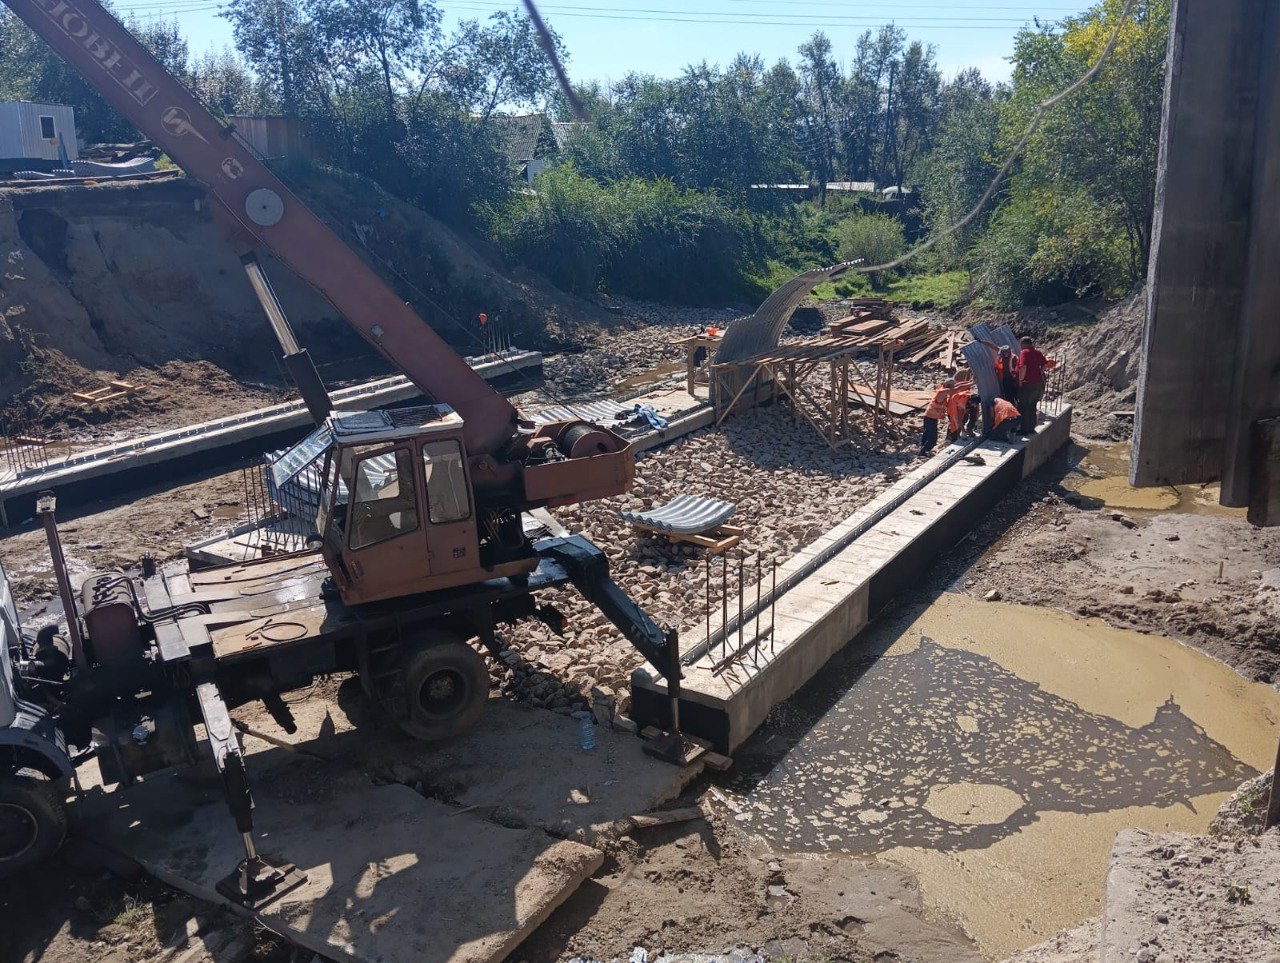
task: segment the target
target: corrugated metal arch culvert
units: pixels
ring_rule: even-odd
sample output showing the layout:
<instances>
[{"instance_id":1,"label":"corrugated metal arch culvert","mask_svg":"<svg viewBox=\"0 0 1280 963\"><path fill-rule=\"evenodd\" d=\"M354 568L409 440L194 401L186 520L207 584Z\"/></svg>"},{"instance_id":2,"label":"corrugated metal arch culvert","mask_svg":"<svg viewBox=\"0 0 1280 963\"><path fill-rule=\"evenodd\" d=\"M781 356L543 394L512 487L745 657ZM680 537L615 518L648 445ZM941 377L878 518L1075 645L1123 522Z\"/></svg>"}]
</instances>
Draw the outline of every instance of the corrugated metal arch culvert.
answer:
<instances>
[{"instance_id":1,"label":"corrugated metal arch culvert","mask_svg":"<svg viewBox=\"0 0 1280 963\"><path fill-rule=\"evenodd\" d=\"M777 345L794 311L818 285L838 277L859 262L851 261L803 272L777 289L765 300L751 317L729 325L713 360L716 365L745 360ZM713 379L712 391L723 390L728 392L726 402L736 395L750 375L750 371L740 370L731 378Z\"/></svg>"},{"instance_id":2,"label":"corrugated metal arch culvert","mask_svg":"<svg viewBox=\"0 0 1280 963\"><path fill-rule=\"evenodd\" d=\"M764 301L752 316L729 326L715 356L716 364L744 360L776 346L792 314L817 285L836 278L858 263L851 261L809 271L799 275L780 287Z\"/></svg>"}]
</instances>

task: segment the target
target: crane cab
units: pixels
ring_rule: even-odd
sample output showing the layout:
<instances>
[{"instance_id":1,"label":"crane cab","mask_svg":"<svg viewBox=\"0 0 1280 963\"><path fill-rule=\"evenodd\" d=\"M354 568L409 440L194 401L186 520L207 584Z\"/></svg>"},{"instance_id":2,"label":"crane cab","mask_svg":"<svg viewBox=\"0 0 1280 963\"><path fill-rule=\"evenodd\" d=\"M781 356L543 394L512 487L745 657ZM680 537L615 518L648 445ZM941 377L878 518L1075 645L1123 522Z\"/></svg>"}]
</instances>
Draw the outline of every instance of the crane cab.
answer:
<instances>
[{"instance_id":1,"label":"crane cab","mask_svg":"<svg viewBox=\"0 0 1280 963\"><path fill-rule=\"evenodd\" d=\"M319 501L316 522L326 563L345 604L374 602L532 571L538 563L535 555L519 552L498 564L482 557L482 538L463 436L463 420L449 406L435 405L397 410L335 414L284 459L293 465L313 464L319 473Z\"/></svg>"}]
</instances>

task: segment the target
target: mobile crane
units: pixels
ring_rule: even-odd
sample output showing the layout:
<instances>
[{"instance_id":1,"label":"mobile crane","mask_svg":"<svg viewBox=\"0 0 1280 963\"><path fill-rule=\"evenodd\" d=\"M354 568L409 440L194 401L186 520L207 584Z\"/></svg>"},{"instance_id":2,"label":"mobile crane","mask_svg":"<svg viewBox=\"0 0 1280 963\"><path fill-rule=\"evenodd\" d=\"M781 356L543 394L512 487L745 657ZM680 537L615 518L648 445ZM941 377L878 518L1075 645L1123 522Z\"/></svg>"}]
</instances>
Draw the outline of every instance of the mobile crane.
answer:
<instances>
[{"instance_id":1,"label":"mobile crane","mask_svg":"<svg viewBox=\"0 0 1280 963\"><path fill-rule=\"evenodd\" d=\"M144 563L142 579L100 572L73 590L58 537L52 492L38 503L67 620L66 635L25 633L0 570L0 640L5 644L0 695L0 876L14 874L58 847L64 828L58 787L73 773L72 759L95 754L107 781L124 784L199 761L193 723L201 720L247 856L219 887L225 896L255 908L301 882L293 867L255 851L251 799L242 752L227 710L259 698L288 731L293 726L281 694L307 685L319 674L355 670L374 705L409 733L425 740L457 735L474 723L488 695L488 670L469 639L497 650L495 626L536 615L554 624L559 613L535 600L534 592L573 583L672 684L673 713L678 705L680 671L677 634L658 626L610 580L604 553L581 536L531 540L523 533L523 512L624 493L634 480L634 454L627 442L605 428L577 420L535 427L481 378L257 157L232 129L218 121L95 0L3 0L9 7L205 190L284 353L284 361L318 427L272 469L287 474L313 465L322 480L313 549L196 573L161 573ZM299 346L256 252L264 248L325 297L364 339L406 374L432 403L398 411L335 413L307 351ZM677 719L667 754L681 759Z\"/></svg>"}]
</instances>

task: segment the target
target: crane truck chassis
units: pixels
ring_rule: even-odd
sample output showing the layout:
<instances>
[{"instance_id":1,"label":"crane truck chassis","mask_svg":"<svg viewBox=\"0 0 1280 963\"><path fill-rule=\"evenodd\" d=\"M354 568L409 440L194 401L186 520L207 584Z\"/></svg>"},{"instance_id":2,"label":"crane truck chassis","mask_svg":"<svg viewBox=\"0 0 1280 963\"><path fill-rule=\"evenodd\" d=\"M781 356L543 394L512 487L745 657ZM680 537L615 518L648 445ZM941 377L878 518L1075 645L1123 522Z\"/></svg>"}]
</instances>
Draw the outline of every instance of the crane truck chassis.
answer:
<instances>
[{"instance_id":1,"label":"crane truck chassis","mask_svg":"<svg viewBox=\"0 0 1280 963\"><path fill-rule=\"evenodd\" d=\"M283 694L306 688L319 676L354 671L378 714L423 741L458 736L475 724L489 695L489 672L472 640L499 654L495 629L533 616L559 629L560 613L535 601L534 592L572 585L603 612L650 662L674 679L672 702L679 705L679 654L675 631L660 629L610 578L604 552L579 535L536 541L537 566L529 573L353 607L343 602L318 550L192 572L158 572L148 563L139 579L114 571L93 574L72 594L55 519L56 500L46 492L38 505L67 619L65 637L50 626L36 634L22 628L6 576L0 566L0 632L4 645L0 678L0 878L18 874L56 852L66 832L65 804L75 766L96 757L104 785L126 786L204 763L211 755L246 857L217 886L221 895L251 909L260 908L305 882L303 875L277 855L258 853L254 839L253 803L243 751L228 711L259 699L285 732L297 731ZM203 724L207 750L197 741L195 724Z\"/></svg>"}]
</instances>

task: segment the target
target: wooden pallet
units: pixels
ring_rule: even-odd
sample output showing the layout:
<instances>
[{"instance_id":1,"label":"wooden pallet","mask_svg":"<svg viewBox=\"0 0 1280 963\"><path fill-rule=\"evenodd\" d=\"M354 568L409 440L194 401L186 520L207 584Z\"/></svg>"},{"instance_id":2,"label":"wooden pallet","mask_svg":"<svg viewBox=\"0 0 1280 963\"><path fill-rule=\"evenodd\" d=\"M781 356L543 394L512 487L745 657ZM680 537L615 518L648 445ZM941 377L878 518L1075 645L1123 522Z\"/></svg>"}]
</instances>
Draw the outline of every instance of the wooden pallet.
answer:
<instances>
[{"instance_id":1,"label":"wooden pallet","mask_svg":"<svg viewBox=\"0 0 1280 963\"><path fill-rule=\"evenodd\" d=\"M737 545L745 535L745 530L732 525L721 525L702 534L679 534L633 523L634 528L664 537L674 543L692 544L705 548L711 554L720 554Z\"/></svg>"},{"instance_id":2,"label":"wooden pallet","mask_svg":"<svg viewBox=\"0 0 1280 963\"><path fill-rule=\"evenodd\" d=\"M73 398L85 405L92 405L108 403L133 395L138 391L136 386L130 383L122 381L111 381L107 387L87 392L73 392Z\"/></svg>"}]
</instances>

